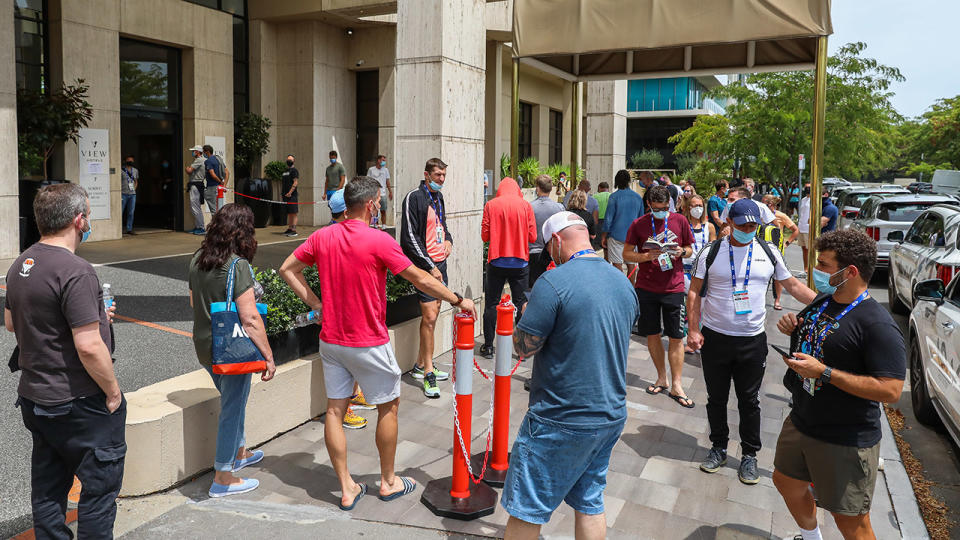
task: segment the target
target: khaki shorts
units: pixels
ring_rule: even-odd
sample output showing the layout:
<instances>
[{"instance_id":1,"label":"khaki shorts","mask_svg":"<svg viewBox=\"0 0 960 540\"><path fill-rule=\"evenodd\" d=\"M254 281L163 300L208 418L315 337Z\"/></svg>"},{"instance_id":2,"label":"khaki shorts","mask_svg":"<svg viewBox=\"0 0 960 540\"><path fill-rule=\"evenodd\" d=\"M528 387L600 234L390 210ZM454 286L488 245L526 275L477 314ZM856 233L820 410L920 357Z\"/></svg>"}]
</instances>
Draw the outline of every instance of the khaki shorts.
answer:
<instances>
[{"instance_id":1,"label":"khaki shorts","mask_svg":"<svg viewBox=\"0 0 960 540\"><path fill-rule=\"evenodd\" d=\"M805 247L809 246L808 245L809 237L809 233L804 233L800 232L798 236L797 242L800 246Z\"/></svg>"},{"instance_id":2,"label":"khaki shorts","mask_svg":"<svg viewBox=\"0 0 960 540\"><path fill-rule=\"evenodd\" d=\"M624 244L609 236L607 238L607 258L610 263L617 264L624 264L623 255Z\"/></svg>"},{"instance_id":3,"label":"khaki shorts","mask_svg":"<svg viewBox=\"0 0 960 540\"><path fill-rule=\"evenodd\" d=\"M775 469L787 477L813 483L817 505L832 513L851 516L863 515L869 512L876 482L879 462L879 442L870 448L861 448L838 445L818 440L801 433L794 425L789 416L784 422L777 442L774 463Z\"/></svg>"}]
</instances>

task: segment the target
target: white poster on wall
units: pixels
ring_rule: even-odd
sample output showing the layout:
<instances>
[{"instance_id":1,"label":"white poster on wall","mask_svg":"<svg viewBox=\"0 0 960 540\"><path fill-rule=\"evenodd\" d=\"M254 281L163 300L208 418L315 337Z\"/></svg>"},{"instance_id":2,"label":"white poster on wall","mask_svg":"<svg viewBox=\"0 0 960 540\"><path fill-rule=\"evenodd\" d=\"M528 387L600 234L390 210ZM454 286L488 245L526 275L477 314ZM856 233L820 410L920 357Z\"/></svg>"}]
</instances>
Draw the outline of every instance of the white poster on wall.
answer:
<instances>
[{"instance_id":1,"label":"white poster on wall","mask_svg":"<svg viewBox=\"0 0 960 540\"><path fill-rule=\"evenodd\" d=\"M79 158L79 166L78 177L79 185L87 191L89 197L91 210L90 220L99 220L110 219L110 202L111 198L110 189L109 164L109 131L105 129L97 129L81 128L79 132L78 146Z\"/></svg>"},{"instance_id":2,"label":"white poster on wall","mask_svg":"<svg viewBox=\"0 0 960 540\"><path fill-rule=\"evenodd\" d=\"M215 155L219 156L224 162L226 165L225 144L225 138L220 136L214 136L206 135L204 138L204 144L212 147Z\"/></svg>"}]
</instances>

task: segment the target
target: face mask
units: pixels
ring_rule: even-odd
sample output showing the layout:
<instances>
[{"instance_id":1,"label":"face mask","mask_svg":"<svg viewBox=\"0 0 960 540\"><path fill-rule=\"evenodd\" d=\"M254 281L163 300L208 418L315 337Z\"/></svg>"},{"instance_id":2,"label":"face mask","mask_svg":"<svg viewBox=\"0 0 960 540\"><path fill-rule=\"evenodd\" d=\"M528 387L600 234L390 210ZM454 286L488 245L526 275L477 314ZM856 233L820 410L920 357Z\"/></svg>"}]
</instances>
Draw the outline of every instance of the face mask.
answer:
<instances>
[{"instance_id":1,"label":"face mask","mask_svg":"<svg viewBox=\"0 0 960 540\"><path fill-rule=\"evenodd\" d=\"M704 211L703 207L694 207L690 209L690 213L693 218L700 219L702 216Z\"/></svg>"},{"instance_id":2,"label":"face mask","mask_svg":"<svg viewBox=\"0 0 960 540\"><path fill-rule=\"evenodd\" d=\"M832 294L848 280L844 279L839 285L834 286L829 283L833 276L843 272L846 268L842 269L834 274L827 274L826 272L813 268L813 280L816 289L820 292L828 294Z\"/></svg>"},{"instance_id":3,"label":"face mask","mask_svg":"<svg viewBox=\"0 0 960 540\"><path fill-rule=\"evenodd\" d=\"M165 162L161 165L163 169L169 168L169 164Z\"/></svg>"},{"instance_id":4,"label":"face mask","mask_svg":"<svg viewBox=\"0 0 960 540\"><path fill-rule=\"evenodd\" d=\"M288 167L292 167L294 163L294 161L292 160L287 160L286 163Z\"/></svg>"},{"instance_id":5,"label":"face mask","mask_svg":"<svg viewBox=\"0 0 960 540\"><path fill-rule=\"evenodd\" d=\"M87 219L88 224L88 228L87 230L82 232L81 241L81 243L86 242L90 236L92 232L92 224L89 220L89 218L84 218Z\"/></svg>"},{"instance_id":6,"label":"face mask","mask_svg":"<svg viewBox=\"0 0 960 540\"><path fill-rule=\"evenodd\" d=\"M439 184L433 181L430 181L429 184L430 187L433 191L438 192L442 190L442 184Z\"/></svg>"},{"instance_id":7,"label":"face mask","mask_svg":"<svg viewBox=\"0 0 960 540\"><path fill-rule=\"evenodd\" d=\"M747 244L751 243L754 237L754 232L745 232L735 228L732 229L733 238L738 242L742 244Z\"/></svg>"},{"instance_id":8,"label":"face mask","mask_svg":"<svg viewBox=\"0 0 960 540\"><path fill-rule=\"evenodd\" d=\"M127 167L132 167L134 164L135 163L131 161L129 161L125 163Z\"/></svg>"},{"instance_id":9,"label":"face mask","mask_svg":"<svg viewBox=\"0 0 960 540\"><path fill-rule=\"evenodd\" d=\"M382 167L386 166L386 161L380 161L380 166Z\"/></svg>"},{"instance_id":10,"label":"face mask","mask_svg":"<svg viewBox=\"0 0 960 540\"><path fill-rule=\"evenodd\" d=\"M662 220L666 218L669 212L668 210L665 210L661 211L652 211L653 216L655 219Z\"/></svg>"},{"instance_id":11,"label":"face mask","mask_svg":"<svg viewBox=\"0 0 960 540\"><path fill-rule=\"evenodd\" d=\"M330 158L330 162L331 164L335 164L337 161L337 159L335 158Z\"/></svg>"}]
</instances>

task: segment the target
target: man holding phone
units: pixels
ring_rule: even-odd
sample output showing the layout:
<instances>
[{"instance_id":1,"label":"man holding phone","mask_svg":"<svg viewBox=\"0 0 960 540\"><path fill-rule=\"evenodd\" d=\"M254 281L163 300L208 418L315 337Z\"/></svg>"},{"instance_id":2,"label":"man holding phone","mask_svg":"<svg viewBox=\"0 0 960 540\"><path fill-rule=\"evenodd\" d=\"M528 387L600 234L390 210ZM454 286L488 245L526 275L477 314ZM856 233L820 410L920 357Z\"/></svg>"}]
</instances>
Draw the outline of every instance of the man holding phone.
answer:
<instances>
[{"instance_id":1,"label":"man holding phone","mask_svg":"<svg viewBox=\"0 0 960 540\"><path fill-rule=\"evenodd\" d=\"M739 199L731 205L727 221L731 234L715 242L699 256L695 263L687 300L689 324L688 346L702 351L702 367L708 396L707 411L712 448L700 467L703 472L714 473L726 464L729 429L727 422L727 403L732 379L737 397L740 416L739 424L742 453L738 474L740 481L751 486L759 481L756 453L761 449L759 391L765 370L767 347L764 328L766 315L765 294L771 277L781 283L791 295L804 303L812 301L816 294L790 274L778 250L772 249L755 235L762 218L758 206L751 199Z\"/></svg>"}]
</instances>

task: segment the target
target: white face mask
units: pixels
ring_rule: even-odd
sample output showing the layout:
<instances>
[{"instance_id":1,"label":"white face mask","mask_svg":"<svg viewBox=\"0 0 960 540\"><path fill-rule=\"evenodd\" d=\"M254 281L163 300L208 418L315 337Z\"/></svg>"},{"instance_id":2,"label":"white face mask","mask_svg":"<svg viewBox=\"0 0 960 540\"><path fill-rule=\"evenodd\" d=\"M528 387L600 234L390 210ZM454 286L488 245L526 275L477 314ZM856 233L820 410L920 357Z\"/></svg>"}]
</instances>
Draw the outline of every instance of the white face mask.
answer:
<instances>
[{"instance_id":1,"label":"white face mask","mask_svg":"<svg viewBox=\"0 0 960 540\"><path fill-rule=\"evenodd\" d=\"M690 209L690 215L696 219L700 219L702 216L704 211L703 207L694 207Z\"/></svg>"}]
</instances>

